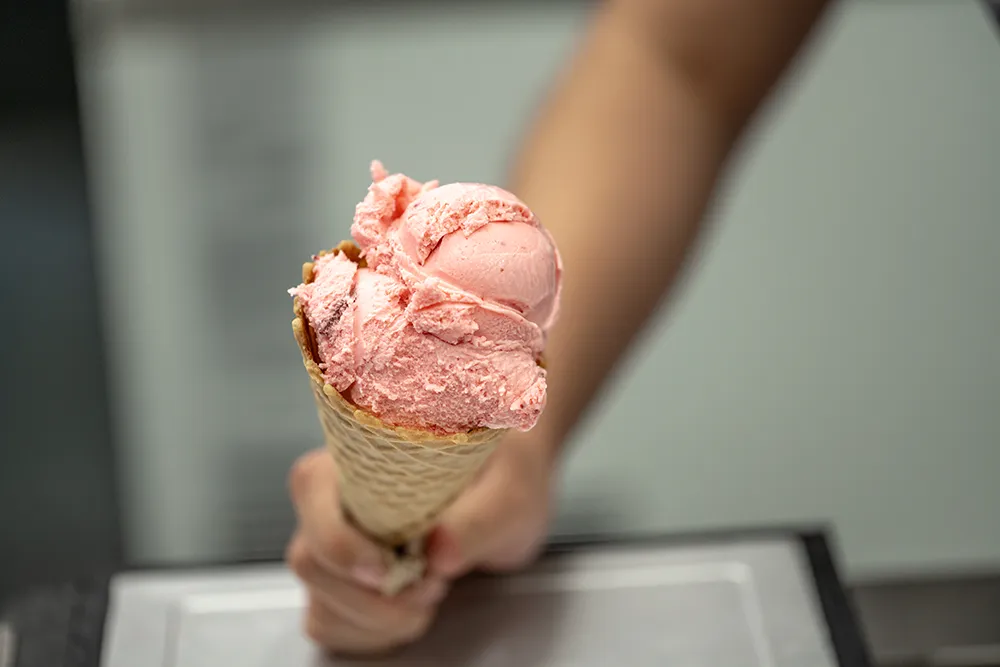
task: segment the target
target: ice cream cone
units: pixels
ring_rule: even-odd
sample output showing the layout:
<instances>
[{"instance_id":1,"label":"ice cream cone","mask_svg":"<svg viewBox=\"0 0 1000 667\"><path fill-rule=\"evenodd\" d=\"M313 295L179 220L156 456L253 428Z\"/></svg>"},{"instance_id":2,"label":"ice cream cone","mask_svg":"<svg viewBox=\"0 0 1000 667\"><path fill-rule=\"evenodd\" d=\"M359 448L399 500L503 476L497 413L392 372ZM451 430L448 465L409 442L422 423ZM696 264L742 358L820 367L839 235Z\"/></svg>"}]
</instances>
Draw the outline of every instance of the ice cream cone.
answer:
<instances>
[{"instance_id":1,"label":"ice cream cone","mask_svg":"<svg viewBox=\"0 0 1000 667\"><path fill-rule=\"evenodd\" d=\"M496 429L481 429L470 432L444 436L425 431L391 426L347 401L333 386L325 383L319 365L314 335L298 298L294 302L293 331L309 376L327 446L338 466L341 505L347 518L384 549L389 572L383 591L387 596L395 594L422 576L424 569L422 550L423 539L441 513L475 477L505 431ZM363 266L357 246L344 241L330 252L343 252ZM313 263L303 265L303 282L307 284L313 281Z\"/></svg>"}]
</instances>

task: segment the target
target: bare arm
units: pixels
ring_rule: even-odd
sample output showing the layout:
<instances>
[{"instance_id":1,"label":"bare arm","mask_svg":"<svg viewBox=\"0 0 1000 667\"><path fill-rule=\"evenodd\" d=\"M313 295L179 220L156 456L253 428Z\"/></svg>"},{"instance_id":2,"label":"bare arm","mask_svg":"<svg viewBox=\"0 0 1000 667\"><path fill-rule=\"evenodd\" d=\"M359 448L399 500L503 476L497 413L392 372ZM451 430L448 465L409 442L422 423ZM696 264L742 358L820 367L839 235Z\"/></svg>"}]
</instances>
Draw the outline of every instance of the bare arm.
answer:
<instances>
[{"instance_id":1,"label":"bare arm","mask_svg":"<svg viewBox=\"0 0 1000 667\"><path fill-rule=\"evenodd\" d=\"M550 400L538 430L557 450L626 349L676 279L695 240L711 196L728 157L741 132L805 40L827 2L823 0L611 0L599 10L586 41L541 114L515 166L512 188L534 209L558 241L566 267L562 315L548 345Z\"/></svg>"}]
</instances>

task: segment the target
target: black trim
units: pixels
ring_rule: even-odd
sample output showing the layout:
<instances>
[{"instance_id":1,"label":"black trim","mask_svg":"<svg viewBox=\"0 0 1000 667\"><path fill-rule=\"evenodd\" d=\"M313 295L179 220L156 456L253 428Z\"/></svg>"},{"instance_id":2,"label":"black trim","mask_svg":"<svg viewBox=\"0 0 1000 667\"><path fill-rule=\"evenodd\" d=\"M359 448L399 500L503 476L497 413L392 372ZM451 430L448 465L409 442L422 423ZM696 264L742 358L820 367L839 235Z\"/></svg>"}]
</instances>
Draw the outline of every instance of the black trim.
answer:
<instances>
[{"instance_id":1,"label":"black trim","mask_svg":"<svg viewBox=\"0 0 1000 667\"><path fill-rule=\"evenodd\" d=\"M866 639L858 621L858 617L843 585L826 536L821 533L806 533L799 536L802 542L812 570L817 594L825 617L831 643L835 652L840 667L870 667L873 663Z\"/></svg>"}]
</instances>

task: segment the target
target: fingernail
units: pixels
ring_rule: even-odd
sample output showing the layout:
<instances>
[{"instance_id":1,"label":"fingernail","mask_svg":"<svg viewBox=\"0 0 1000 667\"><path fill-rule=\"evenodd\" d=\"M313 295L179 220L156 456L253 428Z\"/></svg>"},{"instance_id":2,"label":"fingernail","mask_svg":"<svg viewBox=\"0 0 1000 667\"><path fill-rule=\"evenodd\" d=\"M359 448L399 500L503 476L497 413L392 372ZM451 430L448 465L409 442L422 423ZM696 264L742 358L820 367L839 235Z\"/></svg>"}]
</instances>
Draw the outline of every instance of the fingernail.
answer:
<instances>
[{"instance_id":1,"label":"fingernail","mask_svg":"<svg viewBox=\"0 0 1000 667\"><path fill-rule=\"evenodd\" d=\"M377 565L358 565L351 572L354 579L363 585L376 589L381 588L386 574L385 569Z\"/></svg>"}]
</instances>

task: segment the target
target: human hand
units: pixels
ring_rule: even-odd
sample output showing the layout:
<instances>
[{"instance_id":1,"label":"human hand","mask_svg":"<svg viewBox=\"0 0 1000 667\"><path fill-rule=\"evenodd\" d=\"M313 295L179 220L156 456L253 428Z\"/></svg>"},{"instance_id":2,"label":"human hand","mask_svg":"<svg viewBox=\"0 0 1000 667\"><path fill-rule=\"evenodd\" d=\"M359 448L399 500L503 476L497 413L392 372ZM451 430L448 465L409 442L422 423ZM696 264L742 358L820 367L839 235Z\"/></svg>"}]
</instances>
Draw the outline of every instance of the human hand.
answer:
<instances>
[{"instance_id":1,"label":"human hand","mask_svg":"<svg viewBox=\"0 0 1000 667\"><path fill-rule=\"evenodd\" d=\"M537 556L544 543L550 519L552 483L554 471L553 448L533 432L511 434L502 441L476 481L446 510L427 540L428 567L430 574L450 580L477 569L495 572L516 570L531 563Z\"/></svg>"},{"instance_id":2,"label":"human hand","mask_svg":"<svg viewBox=\"0 0 1000 667\"><path fill-rule=\"evenodd\" d=\"M447 590L447 582L439 577L428 577L397 597L387 598L378 591L386 570L381 551L344 519L339 503L336 463L325 449L317 449L302 456L292 468L289 479L290 490L298 521L297 529L285 552L288 565L304 584L308 597L304 631L316 643L330 650L349 653L376 653L408 642L422 635L431 622L437 605Z\"/></svg>"},{"instance_id":3,"label":"human hand","mask_svg":"<svg viewBox=\"0 0 1000 667\"><path fill-rule=\"evenodd\" d=\"M304 630L314 642L334 652L370 654L388 651L414 641L426 632L454 579L476 568L507 572L532 562L541 547L548 527L552 468L550 449L529 434L514 434L503 440L475 482L445 512L427 540L428 573L423 580L394 598L385 597L377 591L386 571L379 549L344 520L338 501L336 463L322 448L306 454L294 464L289 481L299 524L285 555L290 567L303 582L309 595Z\"/></svg>"}]
</instances>

